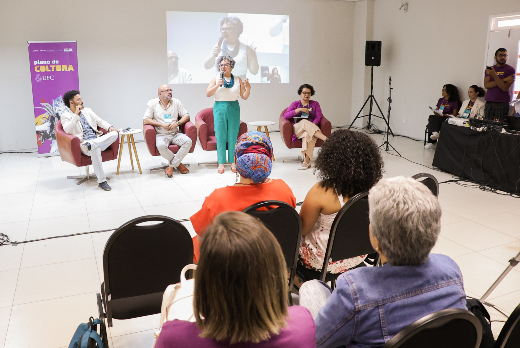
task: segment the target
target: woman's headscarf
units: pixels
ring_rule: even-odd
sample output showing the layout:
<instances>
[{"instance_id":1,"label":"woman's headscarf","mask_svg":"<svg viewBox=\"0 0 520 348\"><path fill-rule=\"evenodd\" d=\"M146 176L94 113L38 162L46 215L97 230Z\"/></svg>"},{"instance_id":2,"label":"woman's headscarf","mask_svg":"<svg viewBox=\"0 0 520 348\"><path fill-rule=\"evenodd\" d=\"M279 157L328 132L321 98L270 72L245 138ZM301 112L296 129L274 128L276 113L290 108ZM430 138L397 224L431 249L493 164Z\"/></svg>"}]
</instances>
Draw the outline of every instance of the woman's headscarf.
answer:
<instances>
[{"instance_id":1,"label":"woman's headscarf","mask_svg":"<svg viewBox=\"0 0 520 348\"><path fill-rule=\"evenodd\" d=\"M256 184L264 182L270 175L272 167L272 160L273 148L271 142L267 136L261 132L253 131L244 134L239 137L235 149L236 166L239 173L242 177L250 179Z\"/></svg>"}]
</instances>

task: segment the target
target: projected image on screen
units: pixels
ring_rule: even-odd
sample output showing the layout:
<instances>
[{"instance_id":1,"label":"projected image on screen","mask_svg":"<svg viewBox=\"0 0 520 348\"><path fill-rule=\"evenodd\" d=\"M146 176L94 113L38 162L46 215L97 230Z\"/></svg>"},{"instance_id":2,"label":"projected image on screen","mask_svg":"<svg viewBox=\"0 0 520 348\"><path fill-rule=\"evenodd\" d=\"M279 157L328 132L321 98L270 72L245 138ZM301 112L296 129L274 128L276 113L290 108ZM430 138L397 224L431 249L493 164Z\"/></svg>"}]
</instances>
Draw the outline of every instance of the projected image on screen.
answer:
<instances>
[{"instance_id":1,"label":"projected image on screen","mask_svg":"<svg viewBox=\"0 0 520 348\"><path fill-rule=\"evenodd\" d=\"M231 56L235 61L235 66L232 71L233 75L243 79L248 78L250 83L289 83L289 16L281 15L230 13L190 12L167 11L167 40L168 84L202 83L206 84L219 73L215 65L217 58L223 55Z\"/></svg>"}]
</instances>

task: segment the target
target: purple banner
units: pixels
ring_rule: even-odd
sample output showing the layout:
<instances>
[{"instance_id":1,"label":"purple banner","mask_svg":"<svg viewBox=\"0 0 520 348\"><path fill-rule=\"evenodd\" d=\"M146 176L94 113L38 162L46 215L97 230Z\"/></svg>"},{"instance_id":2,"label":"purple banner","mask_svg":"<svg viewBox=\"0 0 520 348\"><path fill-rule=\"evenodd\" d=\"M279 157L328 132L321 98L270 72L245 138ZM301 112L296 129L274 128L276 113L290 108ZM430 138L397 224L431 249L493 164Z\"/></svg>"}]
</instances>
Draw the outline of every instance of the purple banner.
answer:
<instances>
[{"instance_id":1,"label":"purple banner","mask_svg":"<svg viewBox=\"0 0 520 348\"><path fill-rule=\"evenodd\" d=\"M74 89L79 90L79 86L77 52L77 43L75 42L28 42L33 98L34 111L36 132L39 154L58 154L55 133L55 125L60 118L61 111L65 106L62 98L64 93L69 90Z\"/></svg>"}]
</instances>

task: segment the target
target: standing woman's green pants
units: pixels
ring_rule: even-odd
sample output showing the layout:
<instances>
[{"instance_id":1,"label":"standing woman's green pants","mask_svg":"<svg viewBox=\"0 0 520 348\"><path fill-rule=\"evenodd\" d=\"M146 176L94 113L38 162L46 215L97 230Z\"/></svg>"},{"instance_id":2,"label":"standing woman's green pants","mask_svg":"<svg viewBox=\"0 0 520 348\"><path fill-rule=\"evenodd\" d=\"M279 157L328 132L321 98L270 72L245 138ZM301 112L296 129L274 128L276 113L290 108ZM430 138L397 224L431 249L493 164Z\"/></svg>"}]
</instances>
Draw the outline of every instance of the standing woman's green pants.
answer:
<instances>
[{"instance_id":1,"label":"standing woman's green pants","mask_svg":"<svg viewBox=\"0 0 520 348\"><path fill-rule=\"evenodd\" d=\"M213 109L214 123L214 128L217 146L217 150L218 164L226 164L226 142L228 145L228 162L234 163L234 153L240 126L240 107L238 101L215 101Z\"/></svg>"}]
</instances>

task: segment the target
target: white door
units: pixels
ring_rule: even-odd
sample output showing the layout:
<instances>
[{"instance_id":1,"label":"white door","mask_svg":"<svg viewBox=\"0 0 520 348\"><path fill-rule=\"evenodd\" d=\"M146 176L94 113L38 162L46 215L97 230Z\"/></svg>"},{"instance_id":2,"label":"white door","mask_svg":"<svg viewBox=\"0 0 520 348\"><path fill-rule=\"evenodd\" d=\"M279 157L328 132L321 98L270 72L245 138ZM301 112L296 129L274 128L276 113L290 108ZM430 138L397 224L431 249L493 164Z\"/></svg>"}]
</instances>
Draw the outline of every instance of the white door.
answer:
<instances>
[{"instance_id":1,"label":"white door","mask_svg":"<svg viewBox=\"0 0 520 348\"><path fill-rule=\"evenodd\" d=\"M486 55L486 66L491 66L495 64L494 57L495 53L498 48L506 48L509 52L511 45L510 34L509 30L507 31L493 31L489 32L488 45Z\"/></svg>"},{"instance_id":2,"label":"white door","mask_svg":"<svg viewBox=\"0 0 520 348\"><path fill-rule=\"evenodd\" d=\"M498 48L506 48L508 52L508 59L507 64L511 65L517 72L517 77L513 86L513 99L517 97L520 91L520 75L518 70L520 67L520 29L509 29L511 30L497 31L493 31L489 32L488 45L486 55L486 66L491 66L495 64L494 57L495 53Z\"/></svg>"}]
</instances>

